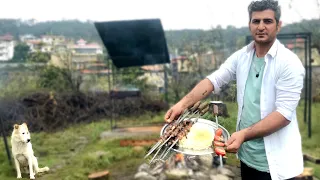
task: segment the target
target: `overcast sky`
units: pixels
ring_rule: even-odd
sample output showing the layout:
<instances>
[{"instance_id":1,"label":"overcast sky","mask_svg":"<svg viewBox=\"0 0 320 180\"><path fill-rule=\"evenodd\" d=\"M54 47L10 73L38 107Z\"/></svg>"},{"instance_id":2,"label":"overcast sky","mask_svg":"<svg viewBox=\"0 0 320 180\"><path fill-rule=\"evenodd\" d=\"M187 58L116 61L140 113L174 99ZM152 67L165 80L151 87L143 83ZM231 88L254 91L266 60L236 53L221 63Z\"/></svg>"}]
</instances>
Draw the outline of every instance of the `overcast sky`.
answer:
<instances>
[{"instance_id":1,"label":"overcast sky","mask_svg":"<svg viewBox=\"0 0 320 180\"><path fill-rule=\"evenodd\" d=\"M209 29L218 25L225 27L228 25L239 27L247 26L248 18L247 7L251 0L2 0L1 5L0 18L10 18L29 19L33 18L39 21L53 20L72 19L99 21L126 20L135 19L161 18L164 29L168 30L173 29ZM317 4L320 0L279 0L282 10L282 19L284 24L300 21L302 19L312 19L320 17L320 10ZM291 8L288 6L292 4Z\"/></svg>"}]
</instances>

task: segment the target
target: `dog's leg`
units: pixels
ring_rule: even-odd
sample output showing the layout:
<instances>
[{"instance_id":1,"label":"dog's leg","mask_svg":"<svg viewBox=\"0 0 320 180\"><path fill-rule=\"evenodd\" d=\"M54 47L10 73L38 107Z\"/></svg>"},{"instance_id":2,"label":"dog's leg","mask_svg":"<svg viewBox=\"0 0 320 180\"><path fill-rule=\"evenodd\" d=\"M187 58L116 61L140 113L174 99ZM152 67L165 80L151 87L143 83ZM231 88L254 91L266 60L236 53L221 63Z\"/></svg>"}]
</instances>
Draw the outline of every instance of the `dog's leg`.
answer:
<instances>
[{"instance_id":1,"label":"dog's leg","mask_svg":"<svg viewBox=\"0 0 320 180\"><path fill-rule=\"evenodd\" d=\"M29 169L30 179L35 179L33 168L33 155L29 155L28 157L28 161Z\"/></svg>"},{"instance_id":2,"label":"dog's leg","mask_svg":"<svg viewBox=\"0 0 320 180\"><path fill-rule=\"evenodd\" d=\"M47 166L42 168L39 168L37 159L34 155L33 160L34 167L35 169L34 168L35 174L40 172L40 173L49 171L49 168Z\"/></svg>"},{"instance_id":3,"label":"dog's leg","mask_svg":"<svg viewBox=\"0 0 320 180\"><path fill-rule=\"evenodd\" d=\"M38 162L36 157L34 155L32 159L33 160L34 174L37 174L39 171Z\"/></svg>"},{"instance_id":4,"label":"dog's leg","mask_svg":"<svg viewBox=\"0 0 320 180\"><path fill-rule=\"evenodd\" d=\"M14 159L15 165L17 173L17 177L18 179L22 178L20 169L20 165L17 159L15 157Z\"/></svg>"}]
</instances>

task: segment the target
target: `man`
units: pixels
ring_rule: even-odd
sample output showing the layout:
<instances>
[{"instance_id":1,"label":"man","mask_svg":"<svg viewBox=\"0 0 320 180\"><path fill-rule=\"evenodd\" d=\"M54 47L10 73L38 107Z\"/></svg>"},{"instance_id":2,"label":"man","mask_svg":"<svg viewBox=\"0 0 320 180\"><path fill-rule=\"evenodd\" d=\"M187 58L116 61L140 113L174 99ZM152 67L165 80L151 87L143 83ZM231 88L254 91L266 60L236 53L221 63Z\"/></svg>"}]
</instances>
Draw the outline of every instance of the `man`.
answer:
<instances>
[{"instance_id":1,"label":"man","mask_svg":"<svg viewBox=\"0 0 320 180\"><path fill-rule=\"evenodd\" d=\"M281 12L277 2L272 0L253 1L248 8L250 21L249 22L249 28L254 41L240 50L230 56L219 69L201 81L183 98L168 111L165 116L165 121L170 122L183 112L185 108L206 97L210 92L219 93L221 87L232 80L236 80L237 84L237 97L238 107L237 132L233 133L230 138L226 143L227 151L236 153L241 162L241 174L243 179L255 179L259 180L268 179L290 179L302 173L303 169L303 161L301 143L301 138L297 121L296 110L303 85L303 81L305 74L304 68L301 62L297 56L281 44L275 37L281 28L281 23L280 18Z\"/></svg>"}]
</instances>

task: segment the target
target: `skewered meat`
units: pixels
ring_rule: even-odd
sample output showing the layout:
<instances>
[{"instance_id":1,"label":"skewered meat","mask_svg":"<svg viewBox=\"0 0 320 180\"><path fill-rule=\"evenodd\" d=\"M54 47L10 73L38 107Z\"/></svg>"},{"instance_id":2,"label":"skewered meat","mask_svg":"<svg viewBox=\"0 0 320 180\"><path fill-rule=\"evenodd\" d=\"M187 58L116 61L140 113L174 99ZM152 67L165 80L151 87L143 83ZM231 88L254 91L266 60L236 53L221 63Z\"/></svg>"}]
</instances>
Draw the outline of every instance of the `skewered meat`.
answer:
<instances>
[{"instance_id":1,"label":"skewered meat","mask_svg":"<svg viewBox=\"0 0 320 180\"><path fill-rule=\"evenodd\" d=\"M224 148L222 147L215 147L214 150L217 155L225 156L226 154L226 152Z\"/></svg>"},{"instance_id":2,"label":"skewered meat","mask_svg":"<svg viewBox=\"0 0 320 180\"><path fill-rule=\"evenodd\" d=\"M222 142L216 141L214 141L213 146L216 147L223 147L226 145Z\"/></svg>"},{"instance_id":3,"label":"skewered meat","mask_svg":"<svg viewBox=\"0 0 320 180\"><path fill-rule=\"evenodd\" d=\"M214 141L224 142L224 140L223 136L215 136L214 139Z\"/></svg>"},{"instance_id":4,"label":"skewered meat","mask_svg":"<svg viewBox=\"0 0 320 180\"><path fill-rule=\"evenodd\" d=\"M223 132L224 131L220 128L218 128L215 133L216 136L221 136Z\"/></svg>"}]
</instances>

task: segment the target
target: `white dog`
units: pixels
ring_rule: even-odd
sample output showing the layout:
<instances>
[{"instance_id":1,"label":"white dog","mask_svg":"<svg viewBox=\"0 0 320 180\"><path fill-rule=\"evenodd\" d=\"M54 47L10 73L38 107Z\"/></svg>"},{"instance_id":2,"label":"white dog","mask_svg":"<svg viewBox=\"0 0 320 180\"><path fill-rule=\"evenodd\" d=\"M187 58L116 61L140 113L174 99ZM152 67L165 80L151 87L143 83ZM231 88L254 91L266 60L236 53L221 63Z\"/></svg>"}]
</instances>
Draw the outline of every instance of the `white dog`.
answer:
<instances>
[{"instance_id":1,"label":"white dog","mask_svg":"<svg viewBox=\"0 0 320 180\"><path fill-rule=\"evenodd\" d=\"M20 124L22 125L15 124L14 127L11 138L12 152L14 160L17 173L17 178L22 178L21 173L21 169L30 174L30 179L35 179L35 174L39 172L44 172L49 171L49 167L40 168L38 167L38 163L37 159L34 155L31 142L30 133L29 131L26 123Z\"/></svg>"}]
</instances>

